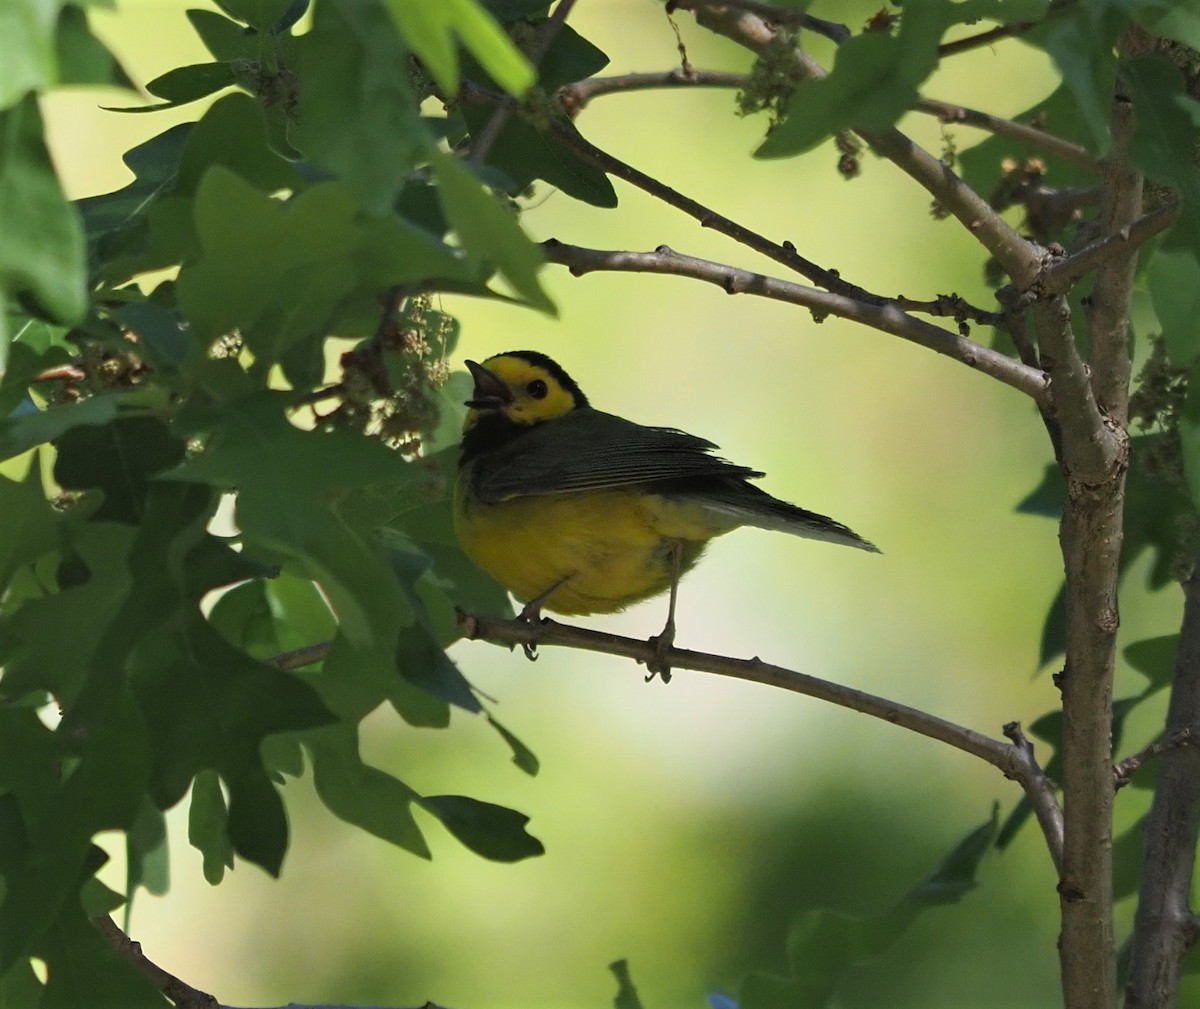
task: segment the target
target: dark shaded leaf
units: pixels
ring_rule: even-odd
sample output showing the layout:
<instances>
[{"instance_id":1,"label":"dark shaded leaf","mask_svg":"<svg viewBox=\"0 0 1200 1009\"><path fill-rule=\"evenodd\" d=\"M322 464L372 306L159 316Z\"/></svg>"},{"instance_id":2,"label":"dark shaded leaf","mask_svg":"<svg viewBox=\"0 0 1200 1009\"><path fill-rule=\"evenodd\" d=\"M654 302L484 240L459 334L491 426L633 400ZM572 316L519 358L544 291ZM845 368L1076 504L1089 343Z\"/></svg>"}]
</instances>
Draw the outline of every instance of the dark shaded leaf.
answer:
<instances>
[{"instance_id":1,"label":"dark shaded leaf","mask_svg":"<svg viewBox=\"0 0 1200 1009\"><path fill-rule=\"evenodd\" d=\"M314 782L319 798L334 815L396 846L427 859L432 856L412 813L412 803L420 797L401 781L381 770L363 763L360 755L357 732L354 727L343 724L304 735L304 743L312 758Z\"/></svg>"},{"instance_id":2,"label":"dark shaded leaf","mask_svg":"<svg viewBox=\"0 0 1200 1009\"><path fill-rule=\"evenodd\" d=\"M59 11L55 40L58 71L58 83L62 85L102 85L135 90L135 85L113 54L91 32L84 9L72 4L65 4Z\"/></svg>"},{"instance_id":3,"label":"dark shaded leaf","mask_svg":"<svg viewBox=\"0 0 1200 1009\"><path fill-rule=\"evenodd\" d=\"M236 83L235 72L228 62L215 62L177 67L149 82L145 87L150 93L174 105L185 104L207 96Z\"/></svg>"},{"instance_id":4,"label":"dark shaded leaf","mask_svg":"<svg viewBox=\"0 0 1200 1009\"><path fill-rule=\"evenodd\" d=\"M523 119L511 118L494 142L486 163L503 171L512 184L506 190L515 196L525 190L534 179L540 178L578 200L603 208L617 207L617 195L606 174L580 158L548 131L542 131ZM495 110L488 106L463 107L462 113L471 133L476 136L484 129ZM564 118L561 125L574 132L576 128Z\"/></svg>"},{"instance_id":5,"label":"dark shaded leaf","mask_svg":"<svg viewBox=\"0 0 1200 1009\"><path fill-rule=\"evenodd\" d=\"M189 843L203 854L203 875L212 886L222 882L226 868L232 869L234 864L234 850L228 834L228 815L218 774L211 770L202 770L195 776L189 808L188 833Z\"/></svg>"},{"instance_id":6,"label":"dark shaded leaf","mask_svg":"<svg viewBox=\"0 0 1200 1009\"><path fill-rule=\"evenodd\" d=\"M509 808L458 795L440 795L421 798L418 805L437 818L450 833L471 850L488 859L503 862L514 862L545 853L543 844L525 830L529 817Z\"/></svg>"},{"instance_id":7,"label":"dark shaded leaf","mask_svg":"<svg viewBox=\"0 0 1200 1009\"><path fill-rule=\"evenodd\" d=\"M633 981L627 961L623 959L614 962L609 965L609 969L617 980L618 990L614 998L614 1009L644 1009Z\"/></svg>"}]
</instances>

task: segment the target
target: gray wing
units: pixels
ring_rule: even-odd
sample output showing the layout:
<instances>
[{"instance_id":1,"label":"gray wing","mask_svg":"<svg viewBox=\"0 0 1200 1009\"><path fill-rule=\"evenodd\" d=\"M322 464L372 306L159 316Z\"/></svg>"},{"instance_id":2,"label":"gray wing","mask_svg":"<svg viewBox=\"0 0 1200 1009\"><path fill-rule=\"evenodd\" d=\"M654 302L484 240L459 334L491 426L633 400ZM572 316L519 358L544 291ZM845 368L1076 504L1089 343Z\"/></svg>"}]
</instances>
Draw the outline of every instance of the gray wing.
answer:
<instances>
[{"instance_id":1,"label":"gray wing","mask_svg":"<svg viewBox=\"0 0 1200 1009\"><path fill-rule=\"evenodd\" d=\"M763 476L762 472L736 465L710 454L715 444L674 429L645 426L586 407L548 423L538 425L478 460L475 475L475 491L482 500L492 503L513 497L616 488L693 478L718 477L741 479Z\"/></svg>"}]
</instances>

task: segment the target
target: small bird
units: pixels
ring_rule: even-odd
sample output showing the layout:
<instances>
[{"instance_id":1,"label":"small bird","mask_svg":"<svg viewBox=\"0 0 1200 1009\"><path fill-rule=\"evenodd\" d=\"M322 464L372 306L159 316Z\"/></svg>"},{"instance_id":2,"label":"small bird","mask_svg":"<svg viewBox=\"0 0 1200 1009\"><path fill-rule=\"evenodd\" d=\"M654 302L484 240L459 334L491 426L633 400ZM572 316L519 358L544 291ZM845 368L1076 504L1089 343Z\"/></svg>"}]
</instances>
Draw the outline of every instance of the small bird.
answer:
<instances>
[{"instance_id":1,"label":"small bird","mask_svg":"<svg viewBox=\"0 0 1200 1009\"><path fill-rule=\"evenodd\" d=\"M673 641L678 578L696 564L709 540L741 526L752 526L879 552L875 546L835 520L777 499L747 481L765 474L712 455L716 444L675 429L647 426L596 409L561 366L541 352L522 350L495 355L483 363L465 362L476 383L464 425L454 507L455 532L464 551L525 604L521 618L536 621L543 609L566 615L614 612L669 589L668 623L654 639L658 661L647 668L668 678L665 656Z\"/></svg>"}]
</instances>

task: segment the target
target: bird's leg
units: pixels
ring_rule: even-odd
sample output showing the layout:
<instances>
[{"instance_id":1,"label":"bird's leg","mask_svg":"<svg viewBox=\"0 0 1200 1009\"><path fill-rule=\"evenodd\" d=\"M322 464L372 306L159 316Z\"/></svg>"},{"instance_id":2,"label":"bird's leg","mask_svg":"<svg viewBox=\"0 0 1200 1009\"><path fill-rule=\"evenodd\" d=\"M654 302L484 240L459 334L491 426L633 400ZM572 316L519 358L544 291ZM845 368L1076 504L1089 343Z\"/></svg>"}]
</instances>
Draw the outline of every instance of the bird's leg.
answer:
<instances>
[{"instance_id":1,"label":"bird's leg","mask_svg":"<svg viewBox=\"0 0 1200 1009\"><path fill-rule=\"evenodd\" d=\"M542 620L541 609L545 602L560 588L574 576L575 572L571 572L555 582L524 605L516 619L534 625ZM525 655L530 661L537 661L537 643L527 643L521 646Z\"/></svg>"},{"instance_id":2,"label":"bird's leg","mask_svg":"<svg viewBox=\"0 0 1200 1009\"><path fill-rule=\"evenodd\" d=\"M678 585L680 579L683 543L679 540L673 540L671 544L671 577L668 616L663 629L659 634L649 639L655 650L655 657L647 663L646 682L650 682L657 675L666 683L670 682L671 674L670 667L666 660L666 655L673 645L675 633L675 615Z\"/></svg>"}]
</instances>

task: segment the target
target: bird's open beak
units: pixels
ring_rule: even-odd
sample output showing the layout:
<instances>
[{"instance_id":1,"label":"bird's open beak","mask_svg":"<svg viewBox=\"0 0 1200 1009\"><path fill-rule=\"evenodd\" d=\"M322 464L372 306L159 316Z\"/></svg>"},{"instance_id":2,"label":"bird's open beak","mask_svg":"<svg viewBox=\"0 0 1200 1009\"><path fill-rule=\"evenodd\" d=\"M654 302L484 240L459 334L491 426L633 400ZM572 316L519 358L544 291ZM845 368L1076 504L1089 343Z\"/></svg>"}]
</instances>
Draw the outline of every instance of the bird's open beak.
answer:
<instances>
[{"instance_id":1,"label":"bird's open beak","mask_svg":"<svg viewBox=\"0 0 1200 1009\"><path fill-rule=\"evenodd\" d=\"M474 409L497 410L513 402L513 394L504 382L494 373L475 361L467 360L466 365L475 381L475 388L471 399L466 401L466 405Z\"/></svg>"}]
</instances>

